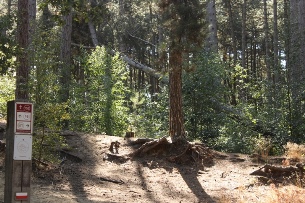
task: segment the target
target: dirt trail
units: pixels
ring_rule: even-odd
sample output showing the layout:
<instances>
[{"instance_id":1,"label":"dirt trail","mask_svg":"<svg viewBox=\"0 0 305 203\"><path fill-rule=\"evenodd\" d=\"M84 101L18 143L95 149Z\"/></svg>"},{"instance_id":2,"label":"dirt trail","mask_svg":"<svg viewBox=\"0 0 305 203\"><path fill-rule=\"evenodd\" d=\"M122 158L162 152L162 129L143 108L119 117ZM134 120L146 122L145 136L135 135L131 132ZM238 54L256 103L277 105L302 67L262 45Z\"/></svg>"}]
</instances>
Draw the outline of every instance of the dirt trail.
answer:
<instances>
[{"instance_id":1,"label":"dirt trail","mask_svg":"<svg viewBox=\"0 0 305 203\"><path fill-rule=\"evenodd\" d=\"M58 203L62 202L67 203L96 203L133 202L170 203L181 202L185 203L198 202L202 203L227 202L264 202L269 198L272 188L268 185L258 184L257 177L248 175L263 165L255 162L248 155L236 154L230 154L220 153L214 161L214 165L207 167L203 170L198 170L191 166L183 166L160 159L156 158L139 158L132 160L115 160L111 161L111 157L107 157L108 149L112 141L120 141L119 155L126 155L134 150L124 138L102 135L78 134L76 135L67 137L67 142L71 148L61 165L51 167L35 171L32 182L32 195L31 202L36 203ZM4 191L4 169L1 161L0 184L0 191ZM0 201L3 200L3 192L0 192Z\"/></svg>"}]
</instances>

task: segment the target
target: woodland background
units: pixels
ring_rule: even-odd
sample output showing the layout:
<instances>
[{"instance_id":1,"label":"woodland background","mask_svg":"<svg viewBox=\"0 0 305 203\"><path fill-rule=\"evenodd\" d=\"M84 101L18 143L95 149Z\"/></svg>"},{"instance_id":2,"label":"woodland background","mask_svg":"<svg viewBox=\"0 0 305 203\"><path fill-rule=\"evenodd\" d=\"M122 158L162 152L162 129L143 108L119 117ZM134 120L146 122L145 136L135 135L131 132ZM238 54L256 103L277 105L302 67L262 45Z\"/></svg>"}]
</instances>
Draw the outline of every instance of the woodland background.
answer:
<instances>
[{"instance_id":1,"label":"woodland background","mask_svg":"<svg viewBox=\"0 0 305 203\"><path fill-rule=\"evenodd\" d=\"M0 9L0 117L6 118L6 102L13 99L26 92L26 97L35 104L35 120L34 157L41 154L41 143L55 147L63 142L58 132L63 129L86 132L103 133L110 135L122 136L129 131L135 132L137 137L146 137L157 138L169 135L170 115L170 99L180 99L183 109L183 128L189 141L198 140L219 151L251 153L260 146L268 146L271 154L282 154L286 142L304 143L305 114L305 49L305 0L234 0L230 1L220 0L169 1L163 0L66 0L62 1L50 0L1 0ZM171 74L176 70L172 65L174 60L170 57L178 53L177 63L182 72L181 94L170 94L169 90ZM22 41L22 34L27 33L26 41ZM20 12L28 6L28 12Z\"/></svg>"}]
</instances>

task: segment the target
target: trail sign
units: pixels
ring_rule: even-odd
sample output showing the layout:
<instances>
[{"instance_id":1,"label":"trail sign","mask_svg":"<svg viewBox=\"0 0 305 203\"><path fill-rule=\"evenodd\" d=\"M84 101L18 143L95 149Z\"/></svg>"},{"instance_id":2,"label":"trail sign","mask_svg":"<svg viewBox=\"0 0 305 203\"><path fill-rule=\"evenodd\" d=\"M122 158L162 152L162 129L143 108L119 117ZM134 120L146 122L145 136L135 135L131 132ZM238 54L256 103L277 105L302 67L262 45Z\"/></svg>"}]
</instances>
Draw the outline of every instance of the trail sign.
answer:
<instances>
[{"instance_id":1,"label":"trail sign","mask_svg":"<svg viewBox=\"0 0 305 203\"><path fill-rule=\"evenodd\" d=\"M15 133L18 134L32 134L33 132L33 105L32 103L24 102L15 102Z\"/></svg>"},{"instance_id":2,"label":"trail sign","mask_svg":"<svg viewBox=\"0 0 305 203\"><path fill-rule=\"evenodd\" d=\"M32 158L32 136L30 135L15 135L14 144L14 157L13 155L14 160L31 160Z\"/></svg>"}]
</instances>

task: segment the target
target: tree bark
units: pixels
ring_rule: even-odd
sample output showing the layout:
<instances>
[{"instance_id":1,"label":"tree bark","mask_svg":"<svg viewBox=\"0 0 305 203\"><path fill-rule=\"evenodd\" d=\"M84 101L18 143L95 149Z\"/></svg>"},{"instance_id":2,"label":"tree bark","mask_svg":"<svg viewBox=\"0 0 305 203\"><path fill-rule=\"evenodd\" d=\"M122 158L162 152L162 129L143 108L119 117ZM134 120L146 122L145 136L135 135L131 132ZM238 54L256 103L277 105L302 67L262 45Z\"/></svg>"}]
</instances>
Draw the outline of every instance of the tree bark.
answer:
<instances>
[{"instance_id":1,"label":"tree bark","mask_svg":"<svg viewBox=\"0 0 305 203\"><path fill-rule=\"evenodd\" d=\"M217 30L217 20L216 15L215 0L209 0L207 4L207 16L209 32L207 40L207 44L208 49L215 53L217 53L218 49L218 45Z\"/></svg>"},{"instance_id":2,"label":"tree bark","mask_svg":"<svg viewBox=\"0 0 305 203\"><path fill-rule=\"evenodd\" d=\"M288 66L290 81L289 79L291 94L291 109L292 121L291 119L292 136L295 142L299 142L304 138L304 134L302 129L304 125L304 120L303 115L305 111L305 107L302 101L304 96L303 95L304 84L305 74L305 32L304 34L305 26L305 4L304 0L301 1L297 0L290 0L290 36L289 59L289 68Z\"/></svg>"},{"instance_id":3,"label":"tree bark","mask_svg":"<svg viewBox=\"0 0 305 203\"><path fill-rule=\"evenodd\" d=\"M169 80L170 85L169 90L170 108L169 125L169 131L172 141L173 142L177 142L177 141L185 139L184 130L184 123L182 107L182 55L181 50L173 45L174 46L170 47L169 66L170 67L169 74L170 82Z\"/></svg>"},{"instance_id":4,"label":"tree bark","mask_svg":"<svg viewBox=\"0 0 305 203\"><path fill-rule=\"evenodd\" d=\"M229 47L228 53L229 51L229 55L233 54L233 62L232 66L235 67L237 62L237 42L235 34L234 26L234 22L232 9L231 2L229 1L225 1L225 5L227 6L228 18L229 23L230 27L230 34L232 42L232 45L230 49ZM232 79L232 81L229 81L229 85L231 89L231 104L235 106L236 104L237 106L237 91L238 83L237 85L238 78L236 78L235 75ZM229 58L230 60L232 59L230 58ZM225 54L227 54L226 52ZM231 57L230 55L229 57ZM230 65L231 67L231 64Z\"/></svg>"},{"instance_id":5,"label":"tree bark","mask_svg":"<svg viewBox=\"0 0 305 203\"><path fill-rule=\"evenodd\" d=\"M242 7L242 67L245 68L246 68L246 14L247 2L248 1L244 0Z\"/></svg>"},{"instance_id":6,"label":"tree bark","mask_svg":"<svg viewBox=\"0 0 305 203\"><path fill-rule=\"evenodd\" d=\"M19 0L18 3L18 11L17 32L17 42L19 46L20 50L20 52L17 57L18 67L17 65L16 80L16 89L15 96L16 100L28 100L29 98L28 87L29 71L30 71L28 58L29 38L30 25L29 22L29 0Z\"/></svg>"},{"instance_id":7,"label":"tree bark","mask_svg":"<svg viewBox=\"0 0 305 203\"><path fill-rule=\"evenodd\" d=\"M273 39L274 61L274 83L276 84L279 82L280 78L280 72L279 55L279 47L278 43L279 39L278 34L278 23L277 6L278 8L277 0L273 0L273 33L274 39Z\"/></svg>"},{"instance_id":8,"label":"tree bark","mask_svg":"<svg viewBox=\"0 0 305 203\"><path fill-rule=\"evenodd\" d=\"M264 0L264 29L265 51L265 60L267 72L267 78L269 82L270 82L272 78L271 77L270 59L269 44L269 31L268 18L267 11L268 13L267 6L267 0ZM270 98L269 99L269 103L271 103Z\"/></svg>"},{"instance_id":9,"label":"tree bark","mask_svg":"<svg viewBox=\"0 0 305 203\"><path fill-rule=\"evenodd\" d=\"M72 24L72 7L70 7L70 9L69 13L65 14L63 17L64 24L62 28L61 44L60 61L61 59L60 72L60 85L61 83L60 100L61 102L65 102L68 101L69 97L69 89L71 74L71 44Z\"/></svg>"}]
</instances>

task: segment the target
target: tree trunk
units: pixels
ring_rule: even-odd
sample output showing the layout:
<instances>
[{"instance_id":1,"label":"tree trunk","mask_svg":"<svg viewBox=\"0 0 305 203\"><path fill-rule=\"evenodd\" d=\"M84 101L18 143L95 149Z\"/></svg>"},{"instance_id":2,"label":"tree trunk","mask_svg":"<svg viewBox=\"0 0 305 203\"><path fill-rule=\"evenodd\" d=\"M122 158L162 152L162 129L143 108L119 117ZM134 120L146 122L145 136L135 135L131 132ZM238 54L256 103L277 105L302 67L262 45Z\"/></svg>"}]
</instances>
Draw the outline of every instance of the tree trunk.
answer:
<instances>
[{"instance_id":1,"label":"tree trunk","mask_svg":"<svg viewBox=\"0 0 305 203\"><path fill-rule=\"evenodd\" d=\"M271 57L270 49L269 36L269 28L268 17L267 0L264 0L264 32L265 50L265 60L267 76L267 79L269 83L269 87L268 91L266 95L267 103L268 108L273 109L274 109L274 104L272 96L273 96L273 90L272 86L271 86L273 82L272 80Z\"/></svg>"},{"instance_id":2,"label":"tree trunk","mask_svg":"<svg viewBox=\"0 0 305 203\"><path fill-rule=\"evenodd\" d=\"M225 1L227 8L230 27L230 34L232 42L231 50L230 48L229 51L229 55L234 54L233 55L233 65L232 63L233 69L236 65L237 61L237 41L235 35L233 14L232 11L231 2L229 1ZM231 89L231 104L233 105L237 105L237 89L238 83L237 85L238 78L236 78L235 76L231 79L233 80L228 83L230 83L229 85ZM231 57L229 56L229 60L231 60ZM228 64L231 66L231 63Z\"/></svg>"},{"instance_id":3,"label":"tree trunk","mask_svg":"<svg viewBox=\"0 0 305 203\"><path fill-rule=\"evenodd\" d=\"M182 55L181 50L174 45L170 47L169 64L169 78L170 85L169 89L170 109L169 123L170 127L169 131L172 141L173 142L177 142L177 141L185 139L184 130L184 123L182 107ZM173 44L175 43L174 41Z\"/></svg>"},{"instance_id":4,"label":"tree trunk","mask_svg":"<svg viewBox=\"0 0 305 203\"><path fill-rule=\"evenodd\" d=\"M36 0L29 0L29 33L30 31L29 40L29 44L31 44L33 39L32 38L34 35L36 27Z\"/></svg>"},{"instance_id":5,"label":"tree trunk","mask_svg":"<svg viewBox=\"0 0 305 203\"><path fill-rule=\"evenodd\" d=\"M246 68L246 12L247 2L248 1L244 0L242 7L242 67L245 68Z\"/></svg>"},{"instance_id":6,"label":"tree trunk","mask_svg":"<svg viewBox=\"0 0 305 203\"><path fill-rule=\"evenodd\" d=\"M278 41L279 41L278 32L278 24L277 5L277 0L273 0L273 32L274 38L273 42L274 60L274 83L276 84L279 82L280 74L279 54Z\"/></svg>"},{"instance_id":7,"label":"tree trunk","mask_svg":"<svg viewBox=\"0 0 305 203\"><path fill-rule=\"evenodd\" d=\"M61 48L60 57L61 63L59 67L60 69L60 76L59 80L60 84L59 101L64 103L68 101L70 97L70 93L71 71L72 66L71 61L71 50L72 18L72 6L70 6L69 11L69 12L63 16L63 20L64 24L62 28ZM68 129L69 127L69 121L67 120L63 120L61 124L63 129ZM65 110L68 111L68 109Z\"/></svg>"},{"instance_id":8,"label":"tree trunk","mask_svg":"<svg viewBox=\"0 0 305 203\"><path fill-rule=\"evenodd\" d=\"M265 60L267 72L267 78L270 83L271 80L271 69L270 62L269 45L269 28L268 24L267 5L267 0L264 0L264 29L265 51ZM269 98L269 103L271 102Z\"/></svg>"},{"instance_id":9,"label":"tree trunk","mask_svg":"<svg viewBox=\"0 0 305 203\"><path fill-rule=\"evenodd\" d=\"M209 26L209 32L207 40L207 45L208 49L215 53L217 53L218 49L218 45L217 30L217 20L216 15L215 0L209 0L207 4L207 18Z\"/></svg>"},{"instance_id":10,"label":"tree trunk","mask_svg":"<svg viewBox=\"0 0 305 203\"><path fill-rule=\"evenodd\" d=\"M98 46L99 42L98 44L98 40L95 27L92 21L90 16L89 15L88 25L91 36L91 37L94 47ZM87 1L91 4L91 8L93 8L97 6L97 4L96 0L89 0ZM89 10L88 11L89 13Z\"/></svg>"},{"instance_id":11,"label":"tree trunk","mask_svg":"<svg viewBox=\"0 0 305 203\"><path fill-rule=\"evenodd\" d=\"M304 96L303 95L304 84L305 74L305 32L304 34L305 26L305 4L304 0L290 0L290 37L289 60L289 71L291 95L292 120L291 121L292 131L292 135L295 142L299 142L303 139L304 134L302 129L304 125L304 120L303 115L305 111L304 109L305 107L302 101Z\"/></svg>"},{"instance_id":12,"label":"tree trunk","mask_svg":"<svg viewBox=\"0 0 305 203\"><path fill-rule=\"evenodd\" d=\"M69 89L71 74L71 43L72 23L72 7L70 7L70 11L64 16L63 17L64 24L62 28L61 50L60 57L61 62L60 69L60 85L61 83L60 100L61 102L65 102L68 101L69 97Z\"/></svg>"},{"instance_id":13,"label":"tree trunk","mask_svg":"<svg viewBox=\"0 0 305 203\"><path fill-rule=\"evenodd\" d=\"M29 0L19 0L18 3L18 11L17 32L17 42L19 46L20 50L20 52L17 57L18 67L17 65L16 80L16 88L15 97L17 101L19 99L24 100L28 100L29 98L28 87L29 71L30 71L28 58L29 38L30 25L29 24Z\"/></svg>"},{"instance_id":14,"label":"tree trunk","mask_svg":"<svg viewBox=\"0 0 305 203\"><path fill-rule=\"evenodd\" d=\"M233 15L231 3L230 1L226 1L227 5L228 12L229 16L230 32L231 37L232 41L233 60L233 64L235 67L237 60L237 42L235 34L234 24L234 20Z\"/></svg>"}]
</instances>

